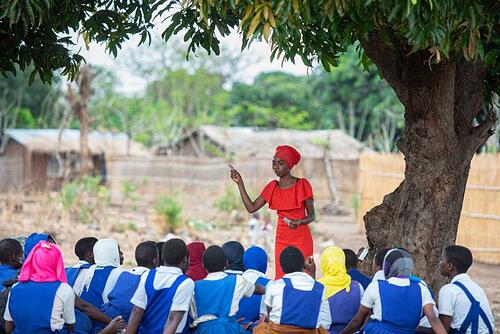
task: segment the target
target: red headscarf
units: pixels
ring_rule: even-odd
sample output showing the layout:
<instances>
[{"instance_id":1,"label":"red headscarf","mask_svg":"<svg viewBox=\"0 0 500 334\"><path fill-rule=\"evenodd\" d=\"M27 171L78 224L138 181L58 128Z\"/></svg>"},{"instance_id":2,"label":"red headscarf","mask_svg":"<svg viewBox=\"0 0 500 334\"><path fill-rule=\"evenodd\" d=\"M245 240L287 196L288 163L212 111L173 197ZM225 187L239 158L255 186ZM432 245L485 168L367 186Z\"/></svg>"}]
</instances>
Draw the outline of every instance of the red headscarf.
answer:
<instances>
[{"instance_id":1,"label":"red headscarf","mask_svg":"<svg viewBox=\"0 0 500 334\"><path fill-rule=\"evenodd\" d=\"M201 242L193 242L189 244L188 243L187 247L189 251L189 257L190 263L189 268L186 275L195 281L204 279L208 273L204 267L203 269L202 261L202 257L205 250L205 245Z\"/></svg>"},{"instance_id":2,"label":"red headscarf","mask_svg":"<svg viewBox=\"0 0 500 334\"><path fill-rule=\"evenodd\" d=\"M35 245L24 262L18 280L21 282L29 281L40 282L52 282L59 281L63 283L67 283L67 279L64 266L62 253L58 245L45 241L41 241Z\"/></svg>"},{"instance_id":3,"label":"red headscarf","mask_svg":"<svg viewBox=\"0 0 500 334\"><path fill-rule=\"evenodd\" d=\"M288 166L291 170L295 165L297 165L301 158L300 154L296 149L291 146L287 145L283 145L281 146L277 146L276 151L274 156L284 161Z\"/></svg>"}]
</instances>

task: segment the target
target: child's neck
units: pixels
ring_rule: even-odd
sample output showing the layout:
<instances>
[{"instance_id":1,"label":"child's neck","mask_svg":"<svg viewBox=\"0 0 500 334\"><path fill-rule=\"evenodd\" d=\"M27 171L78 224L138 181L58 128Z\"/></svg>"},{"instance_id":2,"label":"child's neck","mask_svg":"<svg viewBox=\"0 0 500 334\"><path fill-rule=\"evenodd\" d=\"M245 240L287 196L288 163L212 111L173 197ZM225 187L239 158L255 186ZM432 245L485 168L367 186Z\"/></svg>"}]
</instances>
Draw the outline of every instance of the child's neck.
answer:
<instances>
[{"instance_id":1,"label":"child's neck","mask_svg":"<svg viewBox=\"0 0 500 334\"><path fill-rule=\"evenodd\" d=\"M462 274L464 273L460 273L455 270L449 275L450 280L451 280L457 276L458 275Z\"/></svg>"}]
</instances>

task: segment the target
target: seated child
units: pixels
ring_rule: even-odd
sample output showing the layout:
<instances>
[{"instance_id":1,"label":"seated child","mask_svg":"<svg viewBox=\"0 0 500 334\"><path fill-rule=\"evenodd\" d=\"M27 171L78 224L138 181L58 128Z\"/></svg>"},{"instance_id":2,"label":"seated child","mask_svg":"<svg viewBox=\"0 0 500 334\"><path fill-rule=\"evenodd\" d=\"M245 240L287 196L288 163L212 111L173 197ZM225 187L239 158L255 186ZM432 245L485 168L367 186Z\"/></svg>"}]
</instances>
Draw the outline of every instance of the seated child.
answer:
<instances>
[{"instance_id":1,"label":"seated child","mask_svg":"<svg viewBox=\"0 0 500 334\"><path fill-rule=\"evenodd\" d=\"M222 249L224 252L228 263L225 272L228 274L234 274L239 275L243 274L245 269L243 263L243 257L245 252L244 248L240 242L236 241L228 241L222 245Z\"/></svg>"},{"instance_id":2,"label":"seated child","mask_svg":"<svg viewBox=\"0 0 500 334\"><path fill-rule=\"evenodd\" d=\"M73 331L73 325L75 321L74 300L75 296L72 289L67 283L61 251L57 245L42 241L34 246L25 260L17 284L13 286L10 292L4 316L6 333L50 333L61 330L66 323L69 331Z\"/></svg>"},{"instance_id":3,"label":"seated child","mask_svg":"<svg viewBox=\"0 0 500 334\"><path fill-rule=\"evenodd\" d=\"M206 249L204 243L199 241L188 244L187 246L189 253L189 268L186 274L189 277L194 281L203 279L207 276L208 272L203 267L202 258L203 254Z\"/></svg>"},{"instance_id":4,"label":"seated child","mask_svg":"<svg viewBox=\"0 0 500 334\"><path fill-rule=\"evenodd\" d=\"M112 318L119 316L121 316L127 323L134 305L130 301L134 294L139 284L141 278L141 274L157 267L158 261L158 253L156 243L152 241L146 241L141 243L136 247L135 256L138 266L133 269L136 269L135 273L125 271L121 273L113 289L108 296L109 301L99 308L101 312ZM139 270L139 268L143 268L146 270Z\"/></svg>"},{"instance_id":5,"label":"seated child","mask_svg":"<svg viewBox=\"0 0 500 334\"><path fill-rule=\"evenodd\" d=\"M345 257L346 269L349 276L354 280L360 283L365 290L373 279L367 276L362 273L357 269L358 263L358 259L355 253L350 249L344 249Z\"/></svg>"},{"instance_id":6,"label":"seated child","mask_svg":"<svg viewBox=\"0 0 500 334\"><path fill-rule=\"evenodd\" d=\"M23 251L22 245L18 241L14 239L7 238L0 241L0 291L4 289L3 282L11 280L17 278L18 272L22 265Z\"/></svg>"},{"instance_id":7,"label":"seated child","mask_svg":"<svg viewBox=\"0 0 500 334\"><path fill-rule=\"evenodd\" d=\"M85 274L91 265L95 264L94 259L93 248L95 244L98 240L94 237L86 237L77 241L75 245L74 251L79 260L77 264L73 266L66 269L66 273L69 285L73 287L77 279L82 280L85 276Z\"/></svg>"},{"instance_id":8,"label":"seated child","mask_svg":"<svg viewBox=\"0 0 500 334\"><path fill-rule=\"evenodd\" d=\"M331 318L329 310L328 302L325 298L325 287L304 271L306 270L314 276L316 269L312 257L305 263L304 257L301 251L297 248L293 246L289 246L284 249L280 255L281 270L286 274L280 279L269 284L264 299L269 311L269 323L265 323L261 324L254 329L253 333L260 334L275 333L279 334L284 333L328 333L327 329L331 326Z\"/></svg>"},{"instance_id":9,"label":"seated child","mask_svg":"<svg viewBox=\"0 0 500 334\"><path fill-rule=\"evenodd\" d=\"M159 266L163 266L164 265L162 255L163 246L165 242L161 241L160 242L156 242L157 247L159 255Z\"/></svg>"},{"instance_id":10,"label":"seated child","mask_svg":"<svg viewBox=\"0 0 500 334\"><path fill-rule=\"evenodd\" d=\"M486 295L481 287L468 276L467 272L473 262L473 258L472 254L468 248L456 245L445 247L440 264L440 274L451 279L451 283L443 286L439 292L439 316L446 330L451 330L450 333L473 334L491 334L495 331L494 318Z\"/></svg>"},{"instance_id":11,"label":"seated child","mask_svg":"<svg viewBox=\"0 0 500 334\"><path fill-rule=\"evenodd\" d=\"M102 239L97 241L93 248L94 258L95 264L89 268L81 285L76 282L73 289L78 296L89 303L98 308L109 301L108 296L114 287L119 277L124 270L119 267L123 262L123 256L116 241L112 239Z\"/></svg>"},{"instance_id":12,"label":"seated child","mask_svg":"<svg viewBox=\"0 0 500 334\"><path fill-rule=\"evenodd\" d=\"M236 320L235 316L238 311L240 300L244 297L249 297L254 294L264 294L265 288L258 284L251 283L240 275L228 274L223 271L227 265L227 259L225 254L221 247L215 246L208 247L203 256L203 263L205 268L209 273L206 278L195 283L195 290L194 303L192 315L195 320L193 324L196 326L194 333L199 334L221 334L246 333Z\"/></svg>"},{"instance_id":13,"label":"seated child","mask_svg":"<svg viewBox=\"0 0 500 334\"><path fill-rule=\"evenodd\" d=\"M373 259L372 266L372 270L374 274L372 281L383 280L385 280L385 278L383 270L383 261L385 257L385 256L390 249L391 248L383 248L379 250L378 250L375 255Z\"/></svg>"},{"instance_id":14,"label":"seated child","mask_svg":"<svg viewBox=\"0 0 500 334\"><path fill-rule=\"evenodd\" d=\"M252 246L245 251L243 260L245 271L242 276L252 283L256 283L266 287L271 280L265 276L267 269L267 254L263 248L256 246ZM242 319L240 323L251 330L255 327L261 318L263 319L267 313L266 307L262 295L254 295L250 297L244 297L240 302L238 311L236 315L236 319Z\"/></svg>"},{"instance_id":15,"label":"seated child","mask_svg":"<svg viewBox=\"0 0 500 334\"><path fill-rule=\"evenodd\" d=\"M325 286L326 291L325 296L328 300L330 313L332 321L329 332L333 334L337 334L341 332L354 317L359 309L360 303L364 290L360 283L352 279L347 273L345 263L345 255L342 249L332 245L324 250L321 257L321 268L324 276L317 280Z\"/></svg>"},{"instance_id":16,"label":"seated child","mask_svg":"<svg viewBox=\"0 0 500 334\"><path fill-rule=\"evenodd\" d=\"M435 334L445 334L446 332L442 324L435 314L433 308L435 303L428 288L423 284L412 281L409 277L412 273L413 267L413 261L410 254L402 249L392 249L386 255L383 262L384 275L386 279L373 281L365 291L361 301L361 305L356 315L340 334L351 334L359 330L365 323L368 317L370 317L364 328L364 334L381 334L385 333L400 334L407 334L414 333L420 322L422 314L426 315Z\"/></svg>"},{"instance_id":17,"label":"seated child","mask_svg":"<svg viewBox=\"0 0 500 334\"><path fill-rule=\"evenodd\" d=\"M141 276L139 285L130 302L134 305L126 331L127 334L138 332L148 334L164 334L185 333L188 328L186 320L194 291L194 283L191 279L184 275L189 265L187 245L180 239L175 238L169 240L164 244L162 252L164 264L156 269L153 269Z\"/></svg>"}]
</instances>

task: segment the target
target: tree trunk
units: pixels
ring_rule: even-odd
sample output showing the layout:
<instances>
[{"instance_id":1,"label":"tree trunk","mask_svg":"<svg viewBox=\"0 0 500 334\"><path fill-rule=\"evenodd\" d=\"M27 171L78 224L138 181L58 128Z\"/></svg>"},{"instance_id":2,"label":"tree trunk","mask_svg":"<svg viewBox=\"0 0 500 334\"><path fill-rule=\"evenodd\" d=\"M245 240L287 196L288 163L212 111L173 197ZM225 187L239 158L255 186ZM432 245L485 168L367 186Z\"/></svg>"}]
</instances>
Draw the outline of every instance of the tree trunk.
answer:
<instances>
[{"instance_id":1,"label":"tree trunk","mask_svg":"<svg viewBox=\"0 0 500 334\"><path fill-rule=\"evenodd\" d=\"M429 53L417 53L409 56L405 50L397 52L397 46L389 47L373 32L369 41L361 42L367 54L374 62L384 77L394 89L405 108L405 136L398 141L398 146L404 155L406 164L404 180L394 192L385 196L383 202L368 212L364 217L367 238L370 249L370 260L378 249L397 246L407 249L414 257L414 273L422 278L436 290L445 280L439 275L438 265L443 249L447 246L455 243L467 180L471 161L477 149L489 136L496 119L493 113L489 113L487 121L473 128L473 120L484 105L483 92L484 69L480 64L461 61L456 63L444 61L438 64L429 65Z\"/></svg>"}]
</instances>

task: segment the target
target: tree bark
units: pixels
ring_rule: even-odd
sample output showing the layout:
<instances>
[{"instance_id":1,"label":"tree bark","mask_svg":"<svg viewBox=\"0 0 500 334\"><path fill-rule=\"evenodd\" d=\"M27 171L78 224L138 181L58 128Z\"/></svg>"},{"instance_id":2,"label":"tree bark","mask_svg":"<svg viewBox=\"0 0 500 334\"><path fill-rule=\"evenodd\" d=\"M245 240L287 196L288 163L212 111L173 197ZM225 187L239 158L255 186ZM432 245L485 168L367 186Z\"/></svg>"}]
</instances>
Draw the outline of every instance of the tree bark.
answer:
<instances>
[{"instance_id":1,"label":"tree bark","mask_svg":"<svg viewBox=\"0 0 500 334\"><path fill-rule=\"evenodd\" d=\"M385 196L383 202L366 213L364 219L371 260L378 249L397 246L407 249L414 257L414 273L422 278L435 290L445 282L440 276L438 266L443 249L447 246L455 243L467 180L471 161L478 147L492 134L491 129L497 119L492 112L483 124L473 127L473 120L484 105L483 92L484 69L479 63L444 61L438 64L429 65L430 54L422 52L409 55L409 51L395 42L389 47L380 37L377 32L373 32L362 45L367 55L374 61L382 75L394 89L405 108L405 136L398 141L398 146L405 157L405 178L395 191Z\"/></svg>"}]
</instances>

